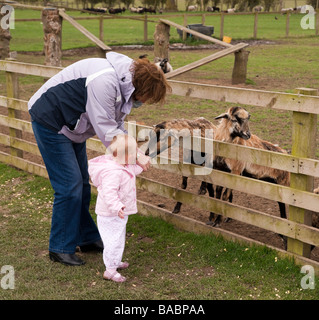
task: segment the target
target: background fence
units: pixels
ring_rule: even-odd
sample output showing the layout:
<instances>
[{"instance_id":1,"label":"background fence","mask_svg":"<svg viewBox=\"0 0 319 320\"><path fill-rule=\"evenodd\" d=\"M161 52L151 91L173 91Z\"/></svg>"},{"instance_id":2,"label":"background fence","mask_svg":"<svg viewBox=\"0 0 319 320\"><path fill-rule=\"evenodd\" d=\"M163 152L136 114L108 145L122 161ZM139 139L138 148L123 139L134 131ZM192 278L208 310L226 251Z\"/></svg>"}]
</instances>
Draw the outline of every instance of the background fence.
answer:
<instances>
[{"instance_id":1,"label":"background fence","mask_svg":"<svg viewBox=\"0 0 319 320\"><path fill-rule=\"evenodd\" d=\"M120 43L121 39L114 40L109 36L110 23L118 22L122 26L127 26L127 20L134 20L138 23L141 23L140 27L135 26L137 34L134 37L134 43L148 42L152 37L149 31L153 29L149 27L149 23L158 23L159 19L168 18L178 24L186 25L196 23L201 23L205 25L211 25L215 27L214 37L223 39L224 35L236 39L258 39L278 37L299 36L306 36L313 35L318 36L319 32L319 15L315 14L315 25L313 30L303 30L300 25L303 14L288 13L282 16L281 12L274 12L270 13L266 12L244 13L226 14L228 13L189 13L164 15L134 14L117 15L101 14L97 14L89 16L83 16L76 10L70 12L72 17L87 28L88 21L96 20L96 27L90 23L89 29L98 29L98 32L94 31L95 35L101 40L105 40L110 46L113 41ZM19 18L19 14L16 14L16 28L19 28L19 24L23 22L35 23L41 21L40 17L38 18L26 18L28 17ZM28 8L34 10L43 10L42 6L11 4L16 8ZM171 37L174 41L178 41L179 37L177 33L173 32ZM240 25L245 26L244 29L238 28L238 21L241 21ZM19 30L13 30L13 34ZM41 29L40 24L37 28Z\"/></svg>"},{"instance_id":2,"label":"background fence","mask_svg":"<svg viewBox=\"0 0 319 320\"><path fill-rule=\"evenodd\" d=\"M200 176L193 174L196 166L189 164L161 164L161 158L157 158L157 162L154 167L181 175L188 176L211 183L276 201L280 201L289 205L289 219L285 219L249 208L242 207L213 198L202 196L142 177L137 178L138 188L203 209L214 212L236 220L274 232L288 237L288 252L277 249L282 254L293 256L298 263L305 264L311 264L319 271L319 263L308 259L311 246L319 246L319 230L310 226L309 216L318 213L319 203L319 195L312 194L314 177L319 177L319 161L312 158L314 149L319 99L315 90L307 89L299 89L297 94L292 94L200 84L179 81L169 80L173 93L177 95L204 98L215 101L221 101L277 109L290 110L293 114L293 146L291 155L277 153L214 141L214 151L215 155L236 159L291 172L291 187L282 186L214 170ZM32 130L30 122L22 119L19 113L27 111L27 101L17 99L18 85L18 74L24 74L45 77L50 77L63 69L54 67L8 61L0 61L0 71L6 71L7 96L0 96L0 106L7 108L9 114L0 116L0 125L8 128L8 134L0 133L0 142L6 150L0 152L0 161L37 175L48 177L45 167L29 155L39 156L39 152L32 136ZM221 234L226 237L243 241L255 242L226 231L210 227L179 215L174 215L151 204L139 201L139 212L147 214L159 215L185 229L197 232L210 232ZM87 147L90 151L105 153L105 148L99 140L93 138L88 140ZM140 130L151 130L150 127L128 123L131 132L135 132L138 137ZM205 139L199 137L203 151L205 143Z\"/></svg>"}]
</instances>

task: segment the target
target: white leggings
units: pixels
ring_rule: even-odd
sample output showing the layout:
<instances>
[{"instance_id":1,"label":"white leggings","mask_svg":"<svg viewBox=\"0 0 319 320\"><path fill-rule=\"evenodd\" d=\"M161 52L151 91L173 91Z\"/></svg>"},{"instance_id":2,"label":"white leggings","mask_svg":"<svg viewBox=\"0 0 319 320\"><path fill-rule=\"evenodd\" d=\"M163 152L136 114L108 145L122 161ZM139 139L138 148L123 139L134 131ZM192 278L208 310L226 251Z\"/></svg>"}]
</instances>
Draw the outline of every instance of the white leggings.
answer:
<instances>
[{"instance_id":1,"label":"white leggings","mask_svg":"<svg viewBox=\"0 0 319 320\"><path fill-rule=\"evenodd\" d=\"M125 246L126 234L126 225L128 220L128 216L125 216L123 220L117 216L115 217L108 217L97 215L97 224L99 232L103 242L104 247L103 254L103 259L106 269L116 269L121 263L124 250Z\"/></svg>"}]
</instances>

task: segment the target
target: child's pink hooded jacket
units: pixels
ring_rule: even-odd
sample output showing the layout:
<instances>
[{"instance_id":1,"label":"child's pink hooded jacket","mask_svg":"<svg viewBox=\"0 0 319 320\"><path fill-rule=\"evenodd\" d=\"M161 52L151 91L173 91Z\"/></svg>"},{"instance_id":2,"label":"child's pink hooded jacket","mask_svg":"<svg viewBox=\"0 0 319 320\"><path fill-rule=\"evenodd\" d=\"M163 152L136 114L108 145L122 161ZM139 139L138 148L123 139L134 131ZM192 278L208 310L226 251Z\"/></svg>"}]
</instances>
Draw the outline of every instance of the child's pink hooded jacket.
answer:
<instances>
[{"instance_id":1,"label":"child's pink hooded jacket","mask_svg":"<svg viewBox=\"0 0 319 320\"><path fill-rule=\"evenodd\" d=\"M130 165L122 166L115 161L112 155L103 155L89 160L89 172L93 185L97 187L98 195L96 205L96 214L104 216L117 216L119 211L123 207L125 207L124 212L127 215L137 213L136 196L136 175L140 174L143 170L139 165Z\"/></svg>"}]
</instances>

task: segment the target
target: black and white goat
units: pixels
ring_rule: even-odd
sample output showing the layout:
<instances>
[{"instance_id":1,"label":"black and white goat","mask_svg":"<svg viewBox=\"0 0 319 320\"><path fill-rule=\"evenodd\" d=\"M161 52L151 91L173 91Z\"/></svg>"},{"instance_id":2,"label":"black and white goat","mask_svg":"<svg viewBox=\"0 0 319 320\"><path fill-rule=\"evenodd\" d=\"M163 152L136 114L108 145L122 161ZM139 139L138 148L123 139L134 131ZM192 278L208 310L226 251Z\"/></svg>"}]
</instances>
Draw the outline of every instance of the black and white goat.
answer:
<instances>
[{"instance_id":1,"label":"black and white goat","mask_svg":"<svg viewBox=\"0 0 319 320\"><path fill-rule=\"evenodd\" d=\"M173 69L170 63L169 63L167 58L162 59L160 58L156 58L155 61L155 65L165 73L172 72L173 70ZM140 59L147 59L148 54L144 54L144 55L139 56Z\"/></svg>"}]
</instances>

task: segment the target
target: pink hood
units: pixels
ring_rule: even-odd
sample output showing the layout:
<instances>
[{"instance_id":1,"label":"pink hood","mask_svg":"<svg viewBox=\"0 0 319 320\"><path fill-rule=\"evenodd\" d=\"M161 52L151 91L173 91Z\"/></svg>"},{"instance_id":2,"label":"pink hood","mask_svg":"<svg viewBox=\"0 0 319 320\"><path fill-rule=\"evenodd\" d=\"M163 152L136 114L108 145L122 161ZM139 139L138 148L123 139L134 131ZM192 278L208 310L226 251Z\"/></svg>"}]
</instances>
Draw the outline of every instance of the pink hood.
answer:
<instances>
[{"instance_id":1,"label":"pink hood","mask_svg":"<svg viewBox=\"0 0 319 320\"><path fill-rule=\"evenodd\" d=\"M125 207L124 213L129 214L137 213L136 198L136 188L135 184L136 180L135 178L137 174L140 174L143 170L139 165L130 165L122 166L115 161L112 155L103 155L89 160L89 172L93 185L98 189L98 196L96 206L96 213L105 216L116 216L121 208Z\"/></svg>"}]
</instances>

